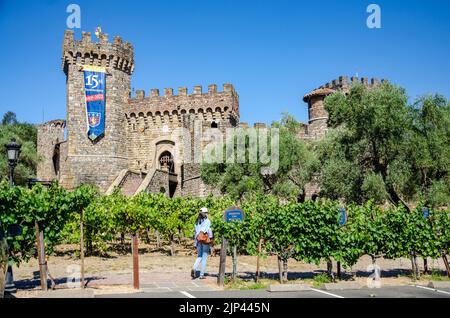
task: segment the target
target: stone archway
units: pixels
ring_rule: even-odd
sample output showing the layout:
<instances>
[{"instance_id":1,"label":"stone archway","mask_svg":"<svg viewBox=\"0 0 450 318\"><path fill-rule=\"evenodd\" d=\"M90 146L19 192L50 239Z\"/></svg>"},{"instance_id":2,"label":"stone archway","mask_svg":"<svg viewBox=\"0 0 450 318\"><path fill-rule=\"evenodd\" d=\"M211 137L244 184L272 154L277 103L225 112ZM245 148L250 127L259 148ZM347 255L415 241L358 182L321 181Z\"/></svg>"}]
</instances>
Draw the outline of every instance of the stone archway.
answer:
<instances>
[{"instance_id":1,"label":"stone archway","mask_svg":"<svg viewBox=\"0 0 450 318\"><path fill-rule=\"evenodd\" d=\"M174 160L173 156L171 152L166 150L167 151L163 151L159 156L158 161L159 165L159 169L166 171L170 173L175 173L175 167Z\"/></svg>"}]
</instances>

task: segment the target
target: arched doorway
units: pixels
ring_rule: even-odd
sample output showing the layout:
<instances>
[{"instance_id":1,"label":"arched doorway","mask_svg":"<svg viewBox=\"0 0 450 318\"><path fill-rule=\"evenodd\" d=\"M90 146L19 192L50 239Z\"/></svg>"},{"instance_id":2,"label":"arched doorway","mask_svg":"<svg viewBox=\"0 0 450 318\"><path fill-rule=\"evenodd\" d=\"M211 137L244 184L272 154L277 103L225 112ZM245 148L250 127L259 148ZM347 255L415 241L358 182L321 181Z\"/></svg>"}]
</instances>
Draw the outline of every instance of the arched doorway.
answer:
<instances>
[{"instance_id":1,"label":"arched doorway","mask_svg":"<svg viewBox=\"0 0 450 318\"><path fill-rule=\"evenodd\" d=\"M159 168L170 173L175 173L175 169L174 162L172 154L168 151L165 151L160 155L159 160Z\"/></svg>"}]
</instances>

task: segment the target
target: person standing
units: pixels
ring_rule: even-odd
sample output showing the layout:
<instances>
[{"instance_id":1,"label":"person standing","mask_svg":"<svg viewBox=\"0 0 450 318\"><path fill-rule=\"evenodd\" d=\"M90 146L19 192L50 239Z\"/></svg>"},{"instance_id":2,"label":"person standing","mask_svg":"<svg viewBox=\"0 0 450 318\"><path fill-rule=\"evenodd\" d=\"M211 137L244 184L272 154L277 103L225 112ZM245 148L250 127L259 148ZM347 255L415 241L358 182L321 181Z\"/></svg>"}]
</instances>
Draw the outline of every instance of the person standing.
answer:
<instances>
[{"instance_id":1,"label":"person standing","mask_svg":"<svg viewBox=\"0 0 450 318\"><path fill-rule=\"evenodd\" d=\"M195 230L195 244L197 251L197 258L195 262L191 271L191 277L194 278L196 277L196 272L199 265L201 264L200 274L199 279L204 279L205 270L208 257L210 253L210 246L212 242L213 236L211 226L211 222L208 218L208 208L204 207L200 209L200 212L194 226Z\"/></svg>"}]
</instances>

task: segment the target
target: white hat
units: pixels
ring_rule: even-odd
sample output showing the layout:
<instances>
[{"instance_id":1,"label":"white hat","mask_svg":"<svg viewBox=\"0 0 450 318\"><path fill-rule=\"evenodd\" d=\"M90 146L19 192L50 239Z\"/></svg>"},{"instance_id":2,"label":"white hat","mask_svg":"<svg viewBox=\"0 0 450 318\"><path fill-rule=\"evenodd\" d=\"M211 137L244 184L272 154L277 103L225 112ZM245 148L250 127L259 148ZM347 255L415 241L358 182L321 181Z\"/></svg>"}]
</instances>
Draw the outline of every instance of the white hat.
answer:
<instances>
[{"instance_id":1,"label":"white hat","mask_svg":"<svg viewBox=\"0 0 450 318\"><path fill-rule=\"evenodd\" d=\"M208 209L206 207L202 207L200 210L200 212L207 213L208 213Z\"/></svg>"}]
</instances>

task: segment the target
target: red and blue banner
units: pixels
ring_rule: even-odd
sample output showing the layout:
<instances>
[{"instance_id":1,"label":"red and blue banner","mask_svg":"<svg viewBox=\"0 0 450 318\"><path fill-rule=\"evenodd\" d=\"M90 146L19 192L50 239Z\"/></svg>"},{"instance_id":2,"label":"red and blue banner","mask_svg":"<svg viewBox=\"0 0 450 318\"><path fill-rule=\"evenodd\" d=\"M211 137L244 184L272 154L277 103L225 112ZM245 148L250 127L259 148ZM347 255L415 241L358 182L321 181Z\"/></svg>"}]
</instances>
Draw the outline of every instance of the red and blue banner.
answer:
<instances>
[{"instance_id":1,"label":"red and blue banner","mask_svg":"<svg viewBox=\"0 0 450 318\"><path fill-rule=\"evenodd\" d=\"M105 76L106 70L104 67L94 66L83 66L84 76L84 82L86 103L87 129L88 138L93 141L94 141L103 136L105 132L105 97L106 89Z\"/></svg>"}]
</instances>

